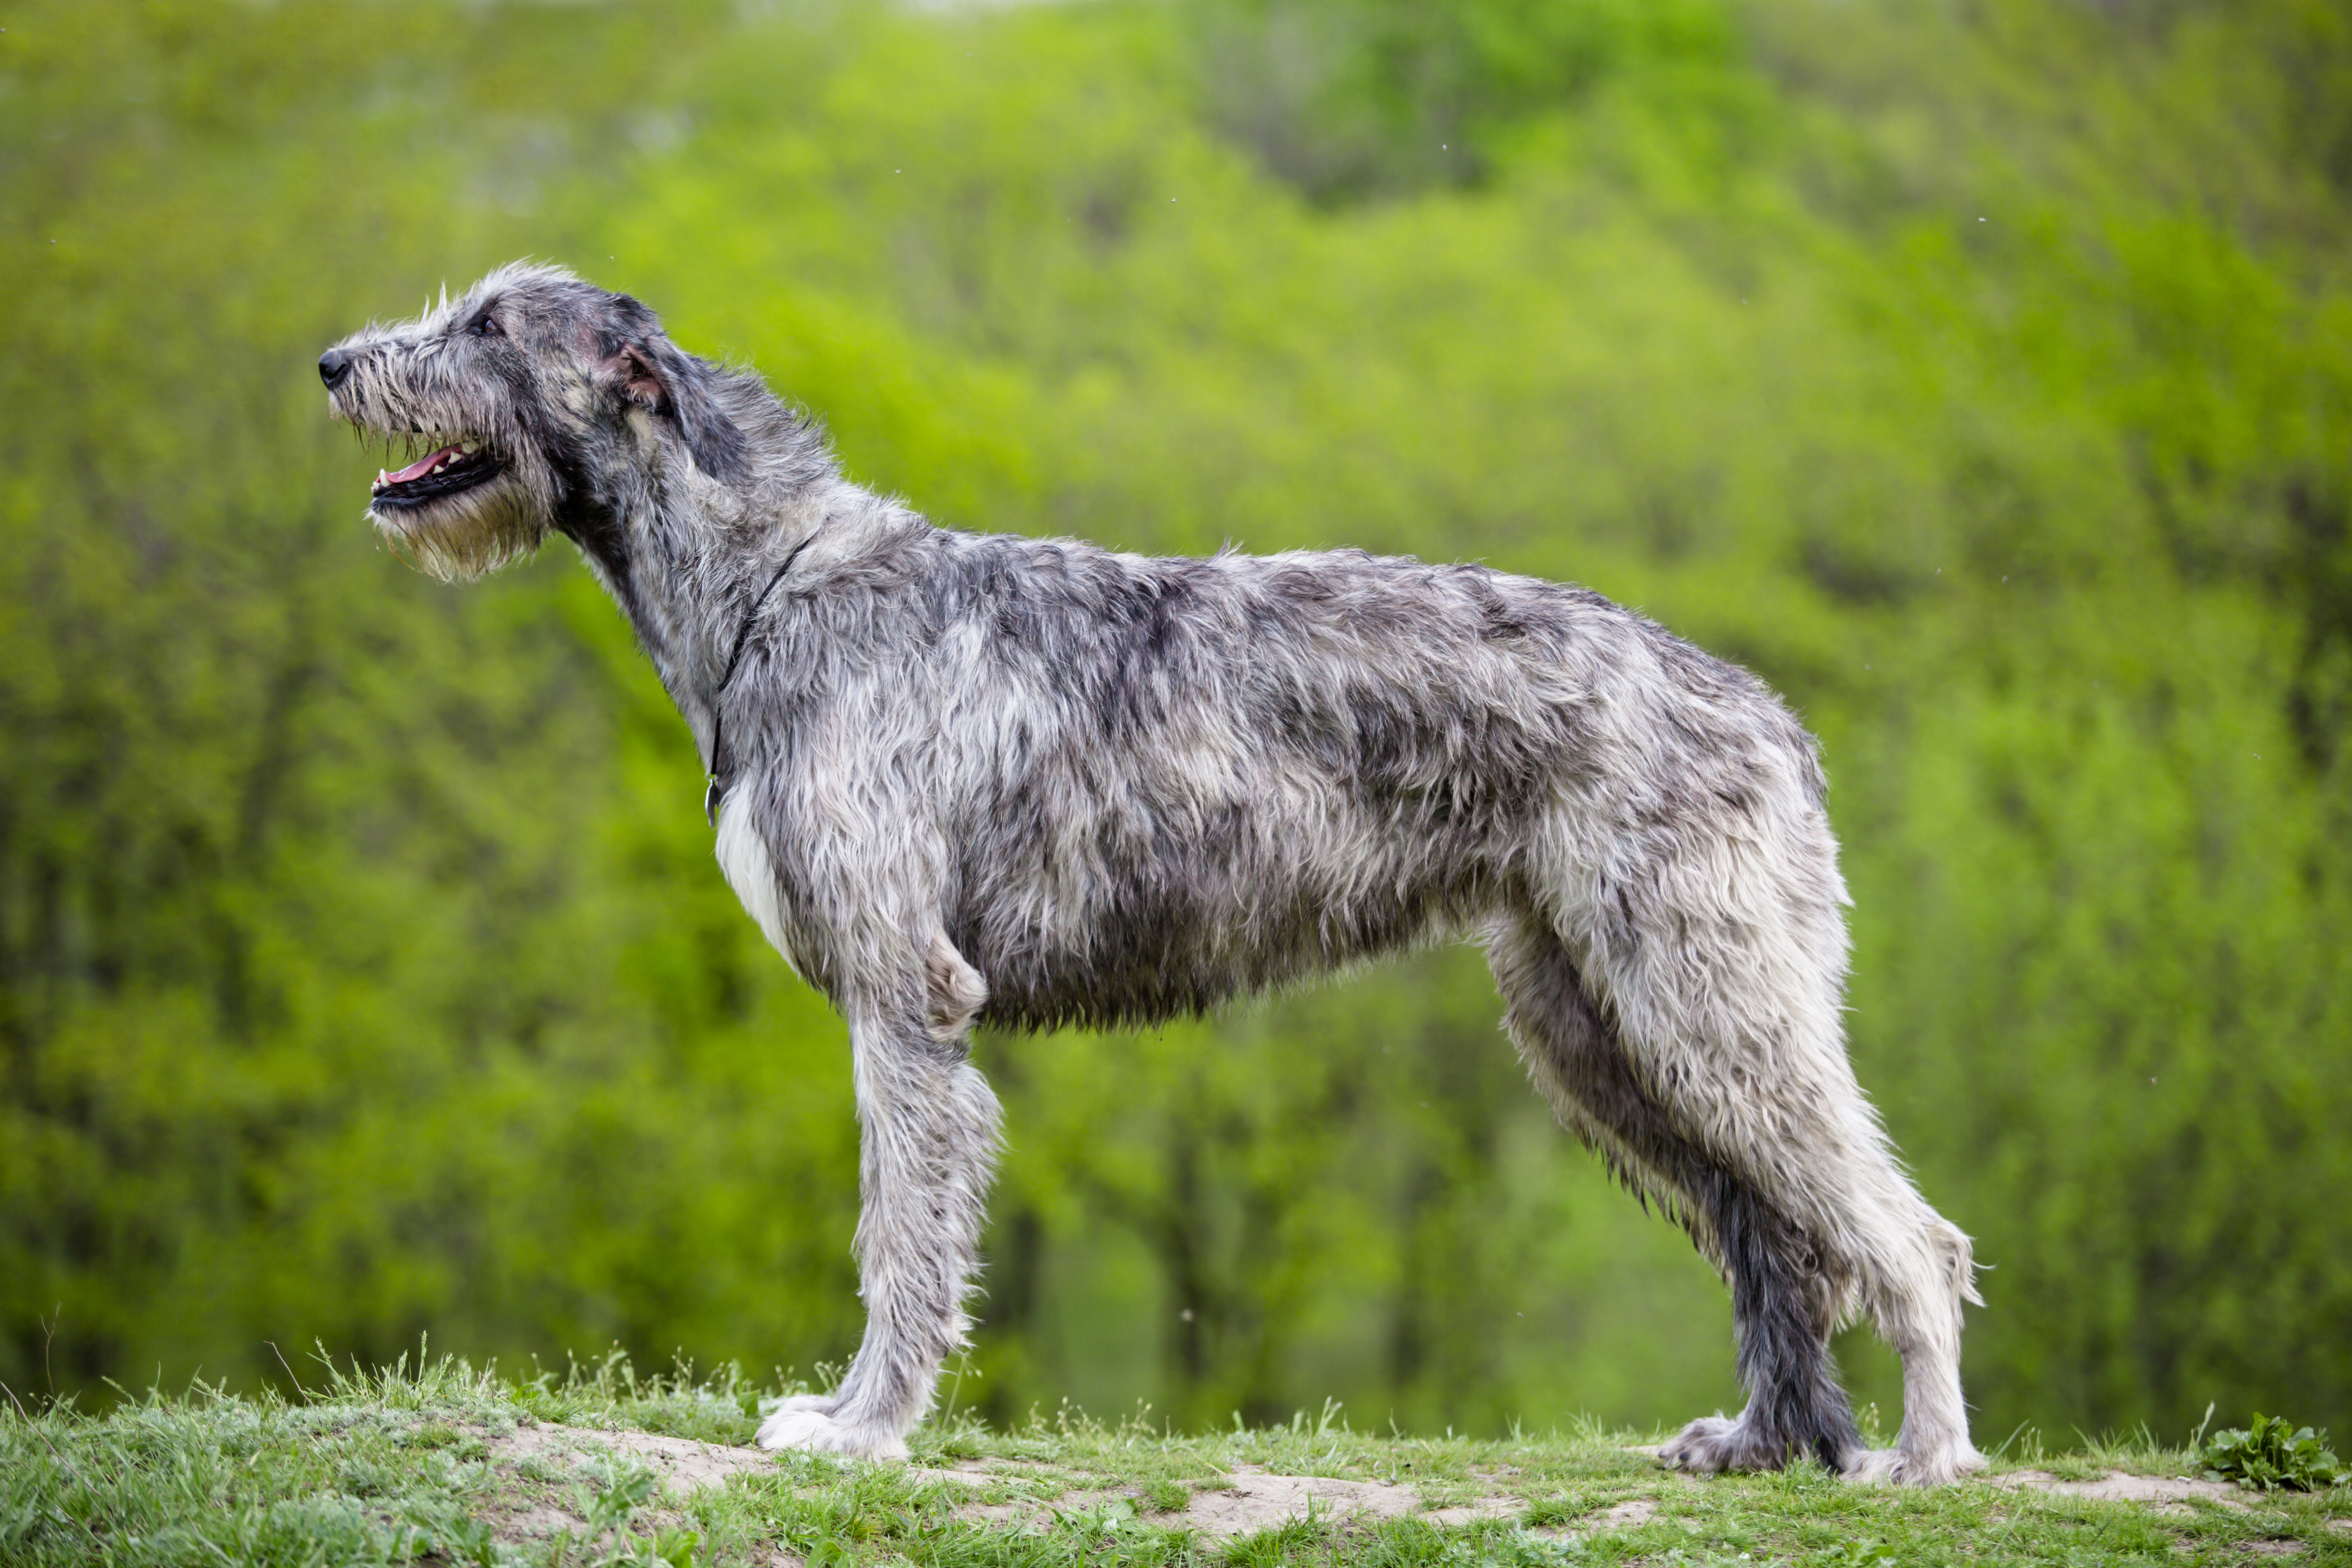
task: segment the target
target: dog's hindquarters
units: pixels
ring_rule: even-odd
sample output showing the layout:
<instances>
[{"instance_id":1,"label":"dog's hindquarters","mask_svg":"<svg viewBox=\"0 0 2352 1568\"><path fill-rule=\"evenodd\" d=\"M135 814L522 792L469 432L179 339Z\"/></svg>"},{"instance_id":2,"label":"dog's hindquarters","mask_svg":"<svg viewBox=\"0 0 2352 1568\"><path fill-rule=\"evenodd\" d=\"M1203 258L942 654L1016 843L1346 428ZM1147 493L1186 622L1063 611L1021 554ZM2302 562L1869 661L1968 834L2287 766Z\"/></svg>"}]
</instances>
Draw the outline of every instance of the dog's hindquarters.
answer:
<instances>
[{"instance_id":1,"label":"dog's hindquarters","mask_svg":"<svg viewBox=\"0 0 2352 1568\"><path fill-rule=\"evenodd\" d=\"M1817 805L1783 791L1759 799L1749 832L1710 835L1687 826L1647 841L1656 852L1647 862L1623 855L1642 836L1611 835L1608 858L1556 863L1554 885L1537 889L1496 928L1489 954L1507 1006L1507 1026L1532 1078L1564 1122L1603 1153L1623 1178L1673 1212L1726 1278L1733 1293L1739 1371L1751 1402L1740 1419L1696 1421L1667 1450L1671 1460L1701 1470L1769 1468L1802 1453L1841 1470L1930 1482L1974 1465L1958 1379L1959 1301L1969 1293L1967 1239L1932 1211L1900 1171L1849 1068L1839 1022L1845 949L1833 847ZM1906 1420L1898 1448L1881 1456L1864 1451L1828 1347L1831 1332L1854 1314L1866 1315L1905 1360Z\"/></svg>"},{"instance_id":2,"label":"dog's hindquarters","mask_svg":"<svg viewBox=\"0 0 2352 1568\"><path fill-rule=\"evenodd\" d=\"M1766 1194L1684 1131L1684 1119L1643 1081L1616 1032L1587 993L1566 947L1541 921L1529 918L1496 933L1489 958L1507 1003L1506 1026L1532 1079L1564 1123L1602 1153L1622 1178L1685 1225L1729 1284L1733 1295L1739 1373L1752 1401L1736 1428L1726 1423L1714 1469L1775 1468L1792 1452L1812 1454L1832 1468L1843 1469L1863 1446L1829 1356L1836 1302L1815 1250Z\"/></svg>"}]
</instances>

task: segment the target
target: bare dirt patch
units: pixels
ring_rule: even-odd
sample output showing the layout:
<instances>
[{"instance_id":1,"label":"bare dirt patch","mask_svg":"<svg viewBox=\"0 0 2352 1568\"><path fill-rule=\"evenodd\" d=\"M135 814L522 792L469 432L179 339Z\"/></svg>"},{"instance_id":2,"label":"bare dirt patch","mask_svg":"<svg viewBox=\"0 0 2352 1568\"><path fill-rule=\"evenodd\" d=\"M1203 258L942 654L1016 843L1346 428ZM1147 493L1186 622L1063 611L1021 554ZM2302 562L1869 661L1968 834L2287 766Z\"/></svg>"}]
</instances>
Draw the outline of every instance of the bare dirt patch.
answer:
<instances>
[{"instance_id":1,"label":"bare dirt patch","mask_svg":"<svg viewBox=\"0 0 2352 1568\"><path fill-rule=\"evenodd\" d=\"M1525 1506L1514 1498L1490 1497L1465 1505L1425 1510L1416 1489L1385 1483L1274 1474L1254 1466L1240 1466L1229 1473L1228 1485L1195 1489L1182 1510L1151 1516L1153 1524L1190 1529L1205 1540L1223 1540L1276 1528L1311 1517L1338 1521L1373 1521L1415 1516L1438 1526L1514 1516ZM971 1521L1017 1525L1049 1522L1055 1516L1096 1511L1125 1503L1148 1508L1141 1497L1125 1490L1076 1489L1048 1500L1034 1498L991 1503L971 1503L958 1510L958 1516ZM910 1472L924 1479L976 1487L1006 1477L1006 1471L974 1461L948 1470L918 1468Z\"/></svg>"},{"instance_id":2,"label":"bare dirt patch","mask_svg":"<svg viewBox=\"0 0 2352 1568\"><path fill-rule=\"evenodd\" d=\"M2153 1506L2155 1511L2171 1513L2191 1512L2185 1505L2195 1500L2244 1511L2249 1506L2242 1490L2231 1485L2190 1478L2142 1476L2116 1471L2096 1480L2069 1481L2042 1471L2021 1470L1981 1479L1983 1484L2006 1489L2033 1490L2056 1495L2106 1500L2127 1500Z\"/></svg>"},{"instance_id":3,"label":"bare dirt patch","mask_svg":"<svg viewBox=\"0 0 2352 1568\"><path fill-rule=\"evenodd\" d=\"M1229 1488L1196 1491L1181 1516L1181 1523L1208 1538L1220 1539L1267 1530L1309 1517L1372 1520L1419 1516L1433 1524L1452 1525L1515 1515L1524 1505L1508 1498L1486 1498L1469 1505L1423 1511L1420 1493L1410 1488L1377 1482L1270 1474L1253 1467L1237 1467Z\"/></svg>"},{"instance_id":4,"label":"bare dirt patch","mask_svg":"<svg viewBox=\"0 0 2352 1568\"><path fill-rule=\"evenodd\" d=\"M1005 1472L983 1460L965 1460L944 1469L908 1465L906 1473L921 1479L967 1485L982 1483L995 1476Z\"/></svg>"},{"instance_id":5,"label":"bare dirt patch","mask_svg":"<svg viewBox=\"0 0 2352 1568\"><path fill-rule=\"evenodd\" d=\"M500 1539L509 1540L542 1538L567 1531L577 1531L585 1528L586 1519L566 1510L546 1506L525 1508L494 1521Z\"/></svg>"},{"instance_id":6,"label":"bare dirt patch","mask_svg":"<svg viewBox=\"0 0 2352 1568\"><path fill-rule=\"evenodd\" d=\"M733 1475L773 1469L774 1458L765 1451L645 1433L541 1425L518 1427L510 1434L487 1439L494 1461L520 1466L529 1460L566 1471L602 1459L618 1458L636 1462L654 1471L669 1489L681 1494L722 1484Z\"/></svg>"},{"instance_id":7,"label":"bare dirt patch","mask_svg":"<svg viewBox=\"0 0 2352 1568\"><path fill-rule=\"evenodd\" d=\"M1658 1504L1654 1499L1636 1498L1619 1502L1570 1523L1536 1528L1528 1533L1564 1542L1580 1542L1590 1535L1635 1528L1649 1521L1657 1512Z\"/></svg>"},{"instance_id":8,"label":"bare dirt patch","mask_svg":"<svg viewBox=\"0 0 2352 1568\"><path fill-rule=\"evenodd\" d=\"M1075 1490L1046 1500L1034 1498L995 1503L971 1503L957 1510L957 1517L971 1522L1016 1525L1048 1524L1058 1515L1073 1515L1105 1510L1121 1502L1134 1503L1129 1494L1117 1491Z\"/></svg>"}]
</instances>

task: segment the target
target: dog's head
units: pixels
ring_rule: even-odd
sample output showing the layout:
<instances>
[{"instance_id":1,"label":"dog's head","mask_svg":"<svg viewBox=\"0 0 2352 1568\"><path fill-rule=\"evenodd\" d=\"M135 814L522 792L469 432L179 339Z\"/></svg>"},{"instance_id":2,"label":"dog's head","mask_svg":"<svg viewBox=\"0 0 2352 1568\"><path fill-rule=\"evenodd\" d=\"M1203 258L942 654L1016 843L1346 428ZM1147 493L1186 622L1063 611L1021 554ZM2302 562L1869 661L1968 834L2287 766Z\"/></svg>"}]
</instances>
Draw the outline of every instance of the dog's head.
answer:
<instances>
[{"instance_id":1,"label":"dog's head","mask_svg":"<svg viewBox=\"0 0 2352 1568\"><path fill-rule=\"evenodd\" d=\"M421 569L446 581L475 578L530 554L550 531L631 502L625 488L690 470L728 481L744 467L745 437L719 403L722 372L671 345L653 311L630 297L603 290L559 268L517 263L494 271L456 300L445 299L411 322L366 328L329 350L319 362L332 411L402 461L375 479L369 515L391 546Z\"/></svg>"}]
</instances>

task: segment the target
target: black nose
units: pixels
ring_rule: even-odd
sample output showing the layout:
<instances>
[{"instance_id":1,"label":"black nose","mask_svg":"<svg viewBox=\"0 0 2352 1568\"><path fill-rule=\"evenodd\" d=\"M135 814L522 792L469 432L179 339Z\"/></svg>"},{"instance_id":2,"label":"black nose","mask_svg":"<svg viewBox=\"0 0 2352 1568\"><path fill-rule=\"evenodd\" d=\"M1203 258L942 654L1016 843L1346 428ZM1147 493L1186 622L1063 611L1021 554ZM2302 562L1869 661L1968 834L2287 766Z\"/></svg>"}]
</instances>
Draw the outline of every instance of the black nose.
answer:
<instances>
[{"instance_id":1,"label":"black nose","mask_svg":"<svg viewBox=\"0 0 2352 1568\"><path fill-rule=\"evenodd\" d=\"M339 349L331 349L320 356L319 369L321 380L328 389L332 390L340 385L349 375L352 363L350 355Z\"/></svg>"}]
</instances>

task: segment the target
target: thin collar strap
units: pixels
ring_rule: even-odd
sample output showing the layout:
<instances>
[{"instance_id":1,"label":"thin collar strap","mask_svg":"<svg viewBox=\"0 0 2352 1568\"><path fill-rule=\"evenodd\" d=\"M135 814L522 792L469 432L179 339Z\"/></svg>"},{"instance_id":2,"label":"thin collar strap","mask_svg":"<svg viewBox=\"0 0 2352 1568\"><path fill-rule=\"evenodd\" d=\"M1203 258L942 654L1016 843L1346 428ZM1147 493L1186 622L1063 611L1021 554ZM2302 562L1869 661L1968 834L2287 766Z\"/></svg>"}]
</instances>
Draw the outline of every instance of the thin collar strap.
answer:
<instances>
[{"instance_id":1,"label":"thin collar strap","mask_svg":"<svg viewBox=\"0 0 2352 1568\"><path fill-rule=\"evenodd\" d=\"M725 749L721 701L739 668L757 615L800 555L816 535L814 531L793 547L757 596L750 604L739 626L727 665L709 700L712 718L712 745L707 768L706 820L715 826L716 807L731 782L732 760Z\"/></svg>"}]
</instances>

